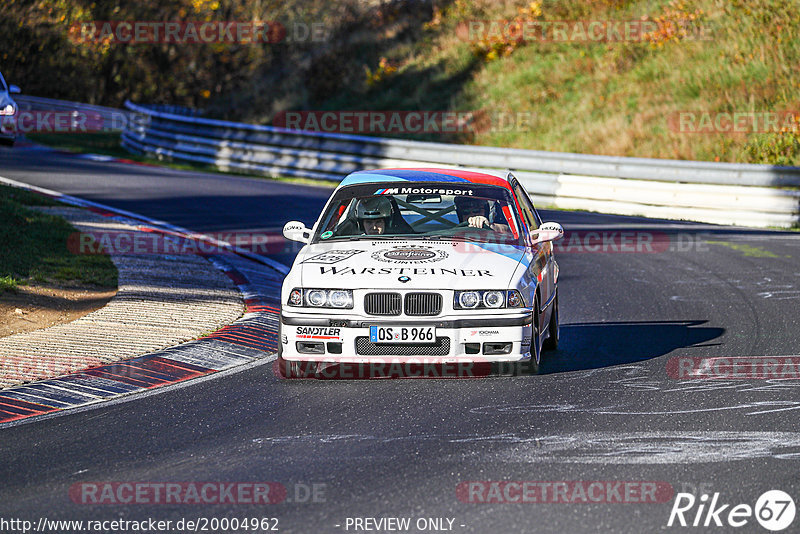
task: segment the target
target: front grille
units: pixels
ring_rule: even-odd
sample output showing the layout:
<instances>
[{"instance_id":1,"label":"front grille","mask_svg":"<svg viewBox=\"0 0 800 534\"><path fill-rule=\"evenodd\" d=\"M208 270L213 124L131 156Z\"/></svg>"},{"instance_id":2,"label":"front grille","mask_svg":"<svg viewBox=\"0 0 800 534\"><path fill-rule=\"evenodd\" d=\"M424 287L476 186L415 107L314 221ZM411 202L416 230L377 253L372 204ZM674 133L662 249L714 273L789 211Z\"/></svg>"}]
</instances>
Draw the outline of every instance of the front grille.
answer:
<instances>
[{"instance_id":1,"label":"front grille","mask_svg":"<svg viewBox=\"0 0 800 534\"><path fill-rule=\"evenodd\" d=\"M365 296L364 305L366 313L370 315L378 315L387 316L400 315L401 311L401 295L397 293L370 293Z\"/></svg>"},{"instance_id":2,"label":"front grille","mask_svg":"<svg viewBox=\"0 0 800 534\"><path fill-rule=\"evenodd\" d=\"M405 314L411 316L432 316L437 315L441 312L442 306L442 296L437 293L408 293L405 297Z\"/></svg>"},{"instance_id":3,"label":"front grille","mask_svg":"<svg viewBox=\"0 0 800 534\"><path fill-rule=\"evenodd\" d=\"M450 337L437 337L436 342L432 344L380 344L372 343L368 337L356 337L356 353L362 355L393 356L444 356L450 353Z\"/></svg>"}]
</instances>

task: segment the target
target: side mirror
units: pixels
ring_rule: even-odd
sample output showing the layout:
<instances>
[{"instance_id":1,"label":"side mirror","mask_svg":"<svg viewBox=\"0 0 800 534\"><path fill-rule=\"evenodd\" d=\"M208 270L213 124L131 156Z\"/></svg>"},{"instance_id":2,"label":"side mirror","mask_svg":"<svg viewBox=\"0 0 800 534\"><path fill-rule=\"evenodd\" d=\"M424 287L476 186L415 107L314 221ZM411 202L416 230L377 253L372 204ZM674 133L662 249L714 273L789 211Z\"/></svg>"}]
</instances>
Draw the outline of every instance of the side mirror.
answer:
<instances>
[{"instance_id":1,"label":"side mirror","mask_svg":"<svg viewBox=\"0 0 800 534\"><path fill-rule=\"evenodd\" d=\"M291 221L286 223L283 229L283 234L286 239L304 243L308 243L311 238L311 231L302 222L296 221Z\"/></svg>"},{"instance_id":2,"label":"side mirror","mask_svg":"<svg viewBox=\"0 0 800 534\"><path fill-rule=\"evenodd\" d=\"M535 232L533 235L535 244L559 240L559 239L563 238L564 232L563 228L559 223L553 222L548 222L542 224Z\"/></svg>"},{"instance_id":3,"label":"side mirror","mask_svg":"<svg viewBox=\"0 0 800 534\"><path fill-rule=\"evenodd\" d=\"M19 86L14 85L10 85L9 88L9 93L12 94L20 94L21 92L21 90Z\"/></svg>"}]
</instances>

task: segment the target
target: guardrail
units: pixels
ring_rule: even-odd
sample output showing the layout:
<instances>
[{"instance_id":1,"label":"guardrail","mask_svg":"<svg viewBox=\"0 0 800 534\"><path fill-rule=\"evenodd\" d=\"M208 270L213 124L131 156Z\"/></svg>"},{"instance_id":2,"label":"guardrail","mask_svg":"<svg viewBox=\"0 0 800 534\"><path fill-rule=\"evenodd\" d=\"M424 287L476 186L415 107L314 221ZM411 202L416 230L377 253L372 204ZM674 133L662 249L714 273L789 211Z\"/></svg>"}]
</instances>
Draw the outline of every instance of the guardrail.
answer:
<instances>
[{"instance_id":1,"label":"guardrail","mask_svg":"<svg viewBox=\"0 0 800 534\"><path fill-rule=\"evenodd\" d=\"M91 131L121 132L127 123L131 121L133 113L127 110L54 99L24 95L12 95L14 101L18 104L20 111L55 112L72 112L77 123L80 119L85 125L87 117L89 120L89 127Z\"/></svg>"},{"instance_id":2,"label":"guardrail","mask_svg":"<svg viewBox=\"0 0 800 534\"><path fill-rule=\"evenodd\" d=\"M800 188L800 168L749 164L738 164L600 156L413 141L331 133L310 132L216 120L165 112L128 102L125 107L145 119L130 122L122 134L122 144L129 150L165 158L209 164L224 170L244 171L269 176L289 176L338 181L349 172L367 168L410 166L461 166L513 170L537 202L568 209L584 209L603 212L761 227L790 227L800 224L800 190L786 188Z\"/></svg>"}]
</instances>

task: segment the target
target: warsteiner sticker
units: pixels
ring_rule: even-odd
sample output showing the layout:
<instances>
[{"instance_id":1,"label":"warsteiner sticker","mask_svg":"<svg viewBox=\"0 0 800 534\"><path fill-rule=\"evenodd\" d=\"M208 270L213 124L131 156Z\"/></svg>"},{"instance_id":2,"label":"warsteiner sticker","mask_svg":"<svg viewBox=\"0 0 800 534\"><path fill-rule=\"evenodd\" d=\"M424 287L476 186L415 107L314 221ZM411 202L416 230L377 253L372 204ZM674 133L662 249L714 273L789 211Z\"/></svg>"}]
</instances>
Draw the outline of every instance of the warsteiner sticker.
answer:
<instances>
[{"instance_id":1,"label":"warsteiner sticker","mask_svg":"<svg viewBox=\"0 0 800 534\"><path fill-rule=\"evenodd\" d=\"M330 264L336 263L348 259L357 254L363 252L362 250L333 250L311 257L300 263L307 263Z\"/></svg>"},{"instance_id":2,"label":"warsteiner sticker","mask_svg":"<svg viewBox=\"0 0 800 534\"><path fill-rule=\"evenodd\" d=\"M320 266L320 275L380 275L442 275L472 277L493 276L490 270L476 269L441 268L429 267L425 268L399 267L374 267L356 268L345 266L341 267L331 266L330 267Z\"/></svg>"},{"instance_id":3,"label":"warsteiner sticker","mask_svg":"<svg viewBox=\"0 0 800 534\"><path fill-rule=\"evenodd\" d=\"M443 260L448 257L448 253L442 250L426 247L409 245L411 246L396 247L389 249L382 249L372 253L372 258L379 261L402 264L412 263L416 264L421 263L429 263Z\"/></svg>"}]
</instances>

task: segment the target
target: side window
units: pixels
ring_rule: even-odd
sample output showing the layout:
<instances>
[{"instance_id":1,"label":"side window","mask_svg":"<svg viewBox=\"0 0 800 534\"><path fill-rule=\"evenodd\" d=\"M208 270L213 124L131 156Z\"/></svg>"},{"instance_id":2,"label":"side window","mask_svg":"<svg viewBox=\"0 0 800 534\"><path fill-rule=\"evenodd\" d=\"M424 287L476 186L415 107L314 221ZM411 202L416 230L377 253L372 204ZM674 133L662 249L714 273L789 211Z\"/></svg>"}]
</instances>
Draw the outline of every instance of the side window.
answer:
<instances>
[{"instance_id":1,"label":"side window","mask_svg":"<svg viewBox=\"0 0 800 534\"><path fill-rule=\"evenodd\" d=\"M541 217L538 213L538 212L534 207L533 212L535 217L537 221L539 226L543 225L543 221Z\"/></svg>"},{"instance_id":2,"label":"side window","mask_svg":"<svg viewBox=\"0 0 800 534\"><path fill-rule=\"evenodd\" d=\"M520 204L523 216L530 231L534 231L540 226L541 222L535 214L535 210L526 193L520 184L516 182L513 187L516 196Z\"/></svg>"}]
</instances>

